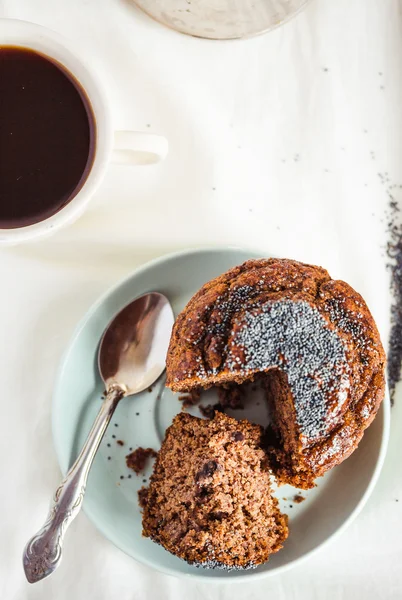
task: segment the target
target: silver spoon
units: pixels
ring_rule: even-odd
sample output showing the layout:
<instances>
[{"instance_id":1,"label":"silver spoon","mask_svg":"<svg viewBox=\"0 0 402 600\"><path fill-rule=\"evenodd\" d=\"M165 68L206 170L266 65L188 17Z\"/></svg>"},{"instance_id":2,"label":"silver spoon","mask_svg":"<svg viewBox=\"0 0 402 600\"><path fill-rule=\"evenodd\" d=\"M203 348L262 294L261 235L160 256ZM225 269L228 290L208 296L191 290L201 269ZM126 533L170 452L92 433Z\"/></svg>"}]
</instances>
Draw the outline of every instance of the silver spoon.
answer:
<instances>
[{"instance_id":1,"label":"silver spoon","mask_svg":"<svg viewBox=\"0 0 402 600\"><path fill-rule=\"evenodd\" d=\"M98 355L99 370L106 387L106 397L84 445L77 459L56 491L46 522L36 535L31 538L24 549L23 564L27 579L31 584L50 576L60 564L64 535L68 527L81 509L88 474L97 450L117 405L123 397L138 393L149 387L164 371L166 354L174 319L172 308L167 298L161 294L152 292L138 298L128 305L114 318L105 331L101 340Z\"/></svg>"}]
</instances>

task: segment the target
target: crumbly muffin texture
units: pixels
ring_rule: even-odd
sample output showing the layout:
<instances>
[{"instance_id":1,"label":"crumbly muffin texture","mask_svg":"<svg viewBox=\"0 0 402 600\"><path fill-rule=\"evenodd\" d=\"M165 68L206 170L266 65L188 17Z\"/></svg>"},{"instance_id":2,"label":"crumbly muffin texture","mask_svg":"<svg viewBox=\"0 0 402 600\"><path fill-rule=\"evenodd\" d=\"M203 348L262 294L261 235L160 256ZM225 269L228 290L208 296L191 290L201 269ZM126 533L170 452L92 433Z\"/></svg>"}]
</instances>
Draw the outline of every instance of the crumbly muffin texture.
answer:
<instances>
[{"instance_id":1,"label":"crumbly muffin texture","mask_svg":"<svg viewBox=\"0 0 402 600\"><path fill-rule=\"evenodd\" d=\"M175 417L172 424L168 429L161 449L158 454L144 503L143 522L143 535L162 545L165 549L192 564L209 568L240 569L252 568L267 561L271 555L280 549L288 534L287 517L279 512L277 500L271 495L270 476L266 454L261 448L262 428L247 421L239 421L219 412L212 420L199 419L183 412Z\"/></svg>"},{"instance_id":2,"label":"crumbly muffin texture","mask_svg":"<svg viewBox=\"0 0 402 600\"><path fill-rule=\"evenodd\" d=\"M248 261L205 284L179 315L174 326L167 358L167 384L172 390L181 392L233 383L241 384L263 373L267 397L272 409L273 421L267 450L278 483L287 483L306 489L315 486L315 479L350 455L357 446L365 430L373 420L384 396L385 384L385 355L376 325L363 298L345 282L332 280L323 268L285 259L262 259Z\"/></svg>"}]
</instances>

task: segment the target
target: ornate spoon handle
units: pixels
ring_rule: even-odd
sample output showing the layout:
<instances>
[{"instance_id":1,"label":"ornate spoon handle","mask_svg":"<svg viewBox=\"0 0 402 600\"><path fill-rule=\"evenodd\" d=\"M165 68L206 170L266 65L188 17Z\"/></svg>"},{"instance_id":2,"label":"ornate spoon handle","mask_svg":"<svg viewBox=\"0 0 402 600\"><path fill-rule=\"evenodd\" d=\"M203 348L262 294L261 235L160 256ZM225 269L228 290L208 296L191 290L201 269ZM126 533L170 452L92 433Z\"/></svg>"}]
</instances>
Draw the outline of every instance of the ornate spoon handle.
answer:
<instances>
[{"instance_id":1,"label":"ornate spoon handle","mask_svg":"<svg viewBox=\"0 0 402 600\"><path fill-rule=\"evenodd\" d=\"M97 450L116 407L121 398L125 395L125 390L121 387L116 385L109 388L107 394L86 441L77 459L56 491L48 516L44 525L28 542L23 552L23 565L28 582L34 583L52 574L61 562L62 546L65 532L80 510L83 501L88 474Z\"/></svg>"}]
</instances>

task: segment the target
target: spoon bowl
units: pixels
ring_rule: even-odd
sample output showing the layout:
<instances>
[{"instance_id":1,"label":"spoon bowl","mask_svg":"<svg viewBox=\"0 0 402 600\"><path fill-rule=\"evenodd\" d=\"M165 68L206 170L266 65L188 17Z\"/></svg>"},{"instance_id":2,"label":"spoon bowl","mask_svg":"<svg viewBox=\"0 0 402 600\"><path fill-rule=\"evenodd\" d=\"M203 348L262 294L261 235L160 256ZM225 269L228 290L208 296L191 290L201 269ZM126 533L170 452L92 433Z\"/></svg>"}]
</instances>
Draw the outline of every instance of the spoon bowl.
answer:
<instances>
[{"instance_id":1,"label":"spoon bowl","mask_svg":"<svg viewBox=\"0 0 402 600\"><path fill-rule=\"evenodd\" d=\"M165 358L174 319L172 309L169 302L165 296L155 291L138 298L123 309L117 314L106 329L100 344L98 356L99 371L107 389L112 386L122 386L125 390L125 395L130 395L138 393L149 387L163 373L165 366Z\"/></svg>"}]
</instances>

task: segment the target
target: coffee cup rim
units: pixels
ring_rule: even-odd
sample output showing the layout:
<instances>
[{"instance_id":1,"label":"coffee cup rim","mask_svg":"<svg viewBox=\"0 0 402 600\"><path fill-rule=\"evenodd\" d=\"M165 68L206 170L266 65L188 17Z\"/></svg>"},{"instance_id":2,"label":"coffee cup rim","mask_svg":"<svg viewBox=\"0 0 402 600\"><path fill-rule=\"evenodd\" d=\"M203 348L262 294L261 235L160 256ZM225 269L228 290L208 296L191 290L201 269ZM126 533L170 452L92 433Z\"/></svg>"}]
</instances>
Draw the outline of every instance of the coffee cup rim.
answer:
<instances>
[{"instance_id":1,"label":"coffee cup rim","mask_svg":"<svg viewBox=\"0 0 402 600\"><path fill-rule=\"evenodd\" d=\"M86 57L84 52L78 45L57 32L32 22L15 19L8 19L0 18L0 46L14 46L31 49L60 64L79 83L86 95L93 113L95 124L95 148L91 166L84 182L76 194L68 203L52 216L33 224L15 228L5 229L0 228L0 245L10 245L40 238L51 234L56 230L75 221L82 213L98 188L103 178L106 169L110 161L113 144L113 131L111 116L102 82L93 66Z\"/></svg>"}]
</instances>

